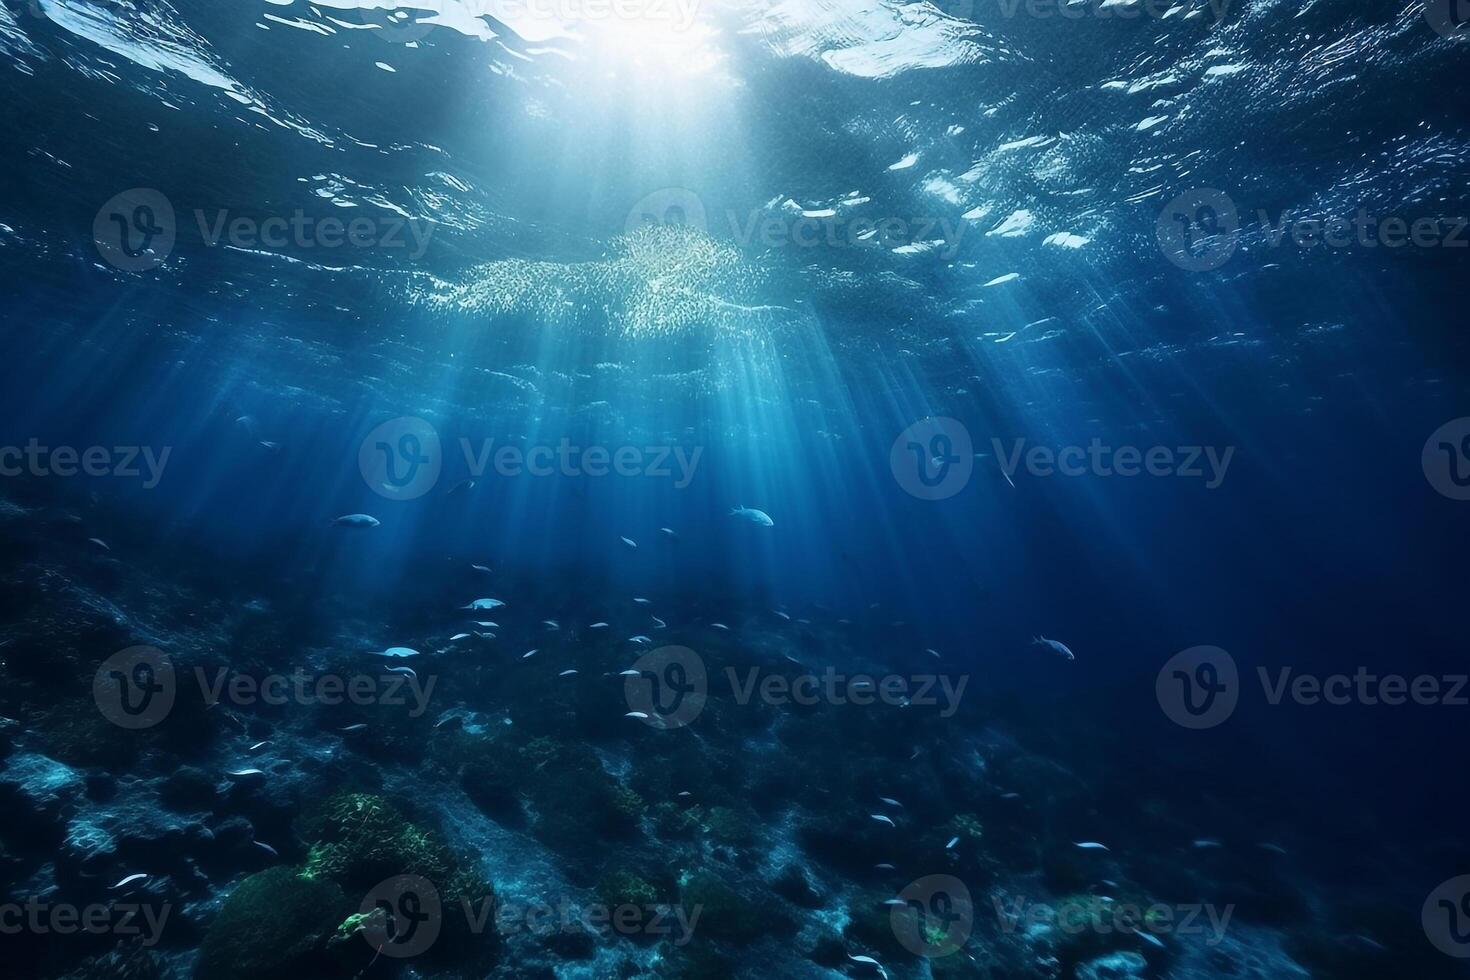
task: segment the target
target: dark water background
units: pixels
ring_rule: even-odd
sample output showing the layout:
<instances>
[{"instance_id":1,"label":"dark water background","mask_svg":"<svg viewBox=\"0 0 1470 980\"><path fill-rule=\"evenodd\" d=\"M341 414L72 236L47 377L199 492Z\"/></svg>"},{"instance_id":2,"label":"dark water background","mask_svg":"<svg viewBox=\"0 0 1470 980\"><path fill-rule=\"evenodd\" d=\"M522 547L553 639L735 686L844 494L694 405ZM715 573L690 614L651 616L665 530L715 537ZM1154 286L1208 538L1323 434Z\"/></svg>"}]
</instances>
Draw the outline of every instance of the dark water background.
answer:
<instances>
[{"instance_id":1,"label":"dark water background","mask_svg":"<svg viewBox=\"0 0 1470 980\"><path fill-rule=\"evenodd\" d=\"M1030 56L863 80L735 43L736 94L674 112L676 85L607 84L533 60L514 81L486 70L509 56L443 30L411 60L376 40L254 30L256 5L190 4L179 14L239 83L270 95L271 123L174 72L152 72L30 13L16 18L34 46L0 88L0 320L0 444L172 446L165 478L152 490L124 480L25 481L21 495L78 510L129 563L190 570L228 595L291 597L304 624L348 606L412 626L425 606L470 598L447 585L446 562L486 561L545 608L588 616L628 591L704 618L774 608L815 620L850 619L853 646L905 658L932 646L995 713L1040 746L1060 747L1118 796L1166 800L1171 826L1244 841L1278 841L1342 891L1418 896L1464 867L1465 706L1269 706L1255 669L1445 675L1465 672L1465 554L1470 506L1437 494L1419 464L1426 437L1467 410L1463 251L1245 249L1220 273L1192 274L1168 265L1151 236L1162 202L1189 185L1228 186L1244 208L1465 215L1464 53L1385 4L1254 5L1230 26L1247 82L1185 93L1195 120L1144 146L1123 127L1149 112L1096 91L1099 79L1186 63L1218 38L1105 34L1081 43L1057 26L974 19ZM955 262L897 262L871 253L748 255L761 299L797 313L782 323L639 337L592 308L564 323L427 304L423 297L482 277L481 263L517 258L593 264L608 253L634 200L659 187L694 187L711 214L759 208L775 194L816 202L862 187L891 215L933 211L918 178L926 167L965 170L982 141L1069 132L1071 183L1098 189L1085 205L1069 203L1054 179L994 168L977 184L998 201L991 224L1024 202L1054 231L1097 217L1091 244L1079 250L1025 248L975 231ZM889 461L898 434L931 414L960 420L981 453L1002 442L1235 447L1227 478L1214 490L1193 479L1016 476L1013 488L985 458L955 497L929 502L905 493ZM384 253L304 264L206 246L185 230L194 207L248 214L333 213L302 179L343 175L443 224L422 262ZM468 494L444 495L465 473L458 437L698 448L703 455L687 489L649 478L486 477ZM1160 711L1153 680L1173 653L1203 643L1230 650L1248 681L1240 710L1217 730L1185 733ZM91 236L98 207L126 187L160 188L180 211L180 243L164 268L133 276L99 262ZM417 501L386 501L365 486L356 458L366 432L397 415L427 418L448 446L439 487ZM980 339L1048 317L1059 335L1042 343ZM1168 163L1160 194L1132 199L1148 179L1124 174L1144 158ZM1066 641L1078 659L1065 665L1028 647L1036 633ZM333 517L363 510L384 523L365 535L329 527ZM454 173L472 189L426 197L436 171ZM926 147L921 171L886 171L911 143ZM769 512L769 530L727 517L737 504ZM943 126L961 118L970 132L935 150ZM334 134L331 147L302 136L296 121ZM1322 52L1354 44L1351 71ZM546 116L517 111L530 96L551 106ZM1020 285L980 287L1015 268Z\"/></svg>"}]
</instances>

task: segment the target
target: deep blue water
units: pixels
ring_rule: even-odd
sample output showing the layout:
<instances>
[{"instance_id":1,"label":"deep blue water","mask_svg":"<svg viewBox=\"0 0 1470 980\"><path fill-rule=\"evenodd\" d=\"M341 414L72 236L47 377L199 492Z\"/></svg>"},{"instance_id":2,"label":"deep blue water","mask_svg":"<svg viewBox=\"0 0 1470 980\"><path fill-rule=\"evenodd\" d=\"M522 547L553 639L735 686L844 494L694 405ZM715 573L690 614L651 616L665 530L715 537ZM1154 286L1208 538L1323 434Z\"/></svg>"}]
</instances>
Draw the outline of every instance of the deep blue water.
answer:
<instances>
[{"instance_id":1,"label":"deep blue water","mask_svg":"<svg viewBox=\"0 0 1470 980\"><path fill-rule=\"evenodd\" d=\"M345 642L442 647L458 607L479 595L507 598L495 673L537 642L542 618L643 634L652 610L696 650L727 638L841 669L933 669L968 678L969 727L929 730L927 752L957 755L981 726L1079 775L1088 803L1031 819L1052 846L1123 839L1164 866L1192 834L1256 855L1262 841L1288 851L1302 911L1256 917L1285 936L1332 936L1298 966L1316 976L1459 975L1419 919L1426 894L1470 869L1463 824L1465 704L1271 704L1256 673L1432 676L1448 690L1465 671L1464 558L1470 507L1453 485L1470 447L1432 433L1470 412L1463 306L1470 147L1458 92L1468 42L1442 27L1440 6L1254 2L1125 20L1094 4L1075 18L1029 14L1001 3L703 3L691 29L613 18L546 18L517 7L446 4L443 24L399 36L385 14L354 3L123 4L44 0L0 18L1 446L136 447L168 455L154 482L146 475L5 474L10 586L49 564L124 608L139 636L167 633L173 614L136 604L175 585L228 608L262 600L290 624L276 668ZM1155 684L1173 655L1202 644L1227 650L1240 670L1235 714L1204 732L1174 724ZM1020 439L1026 448L1129 447L1200 465L1200 475L1059 474L1004 461ZM486 441L495 449L572 446L628 453L630 474L472 472ZM1372 243L1271 242L1272 223L1367 218ZM44 847L4 876L11 896L48 881ZM100 584L61 553L95 535L107 544ZM1173 951L1146 976L1230 975ZM1384 221L1432 224L1434 242L1385 245ZM43 713L49 693L25 680L0 714ZM29 593L7 601L19 650L30 645ZM322 228L361 218L365 244L323 244ZM167 943L169 967L188 976L198 936ZM481 853L498 889L518 876L509 854ZM774 854L791 845L773 799L763 837ZM206 906L252 867L212 868ZM311 229L260 242L272 219ZM1039 634L1066 643L1074 662L1030 643ZM803 959L814 976L867 968ZM382 522L365 531L332 524L358 512ZM382 485L436 466L406 492ZM902 977L927 966L878 957ZM829 745L789 763L819 767ZM495 976L533 969L509 955ZM757 507L772 527L730 514Z\"/></svg>"}]
</instances>

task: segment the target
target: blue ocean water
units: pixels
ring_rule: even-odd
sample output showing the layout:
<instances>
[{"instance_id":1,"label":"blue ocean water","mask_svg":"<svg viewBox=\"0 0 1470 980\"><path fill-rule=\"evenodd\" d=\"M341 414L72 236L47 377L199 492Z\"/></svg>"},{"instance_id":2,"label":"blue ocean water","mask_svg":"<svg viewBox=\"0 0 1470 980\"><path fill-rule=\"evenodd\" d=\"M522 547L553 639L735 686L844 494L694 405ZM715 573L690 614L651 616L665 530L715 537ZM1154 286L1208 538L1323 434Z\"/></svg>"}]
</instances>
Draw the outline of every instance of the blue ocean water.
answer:
<instances>
[{"instance_id":1,"label":"blue ocean water","mask_svg":"<svg viewBox=\"0 0 1470 980\"><path fill-rule=\"evenodd\" d=\"M588 976L1456 976L1469 953L1470 867L1463 826L1464 571L1470 450L1463 306L1470 164L1462 99L1465 12L1450 3L785 0L179 2L38 0L0 7L1 498L5 531L0 873L7 909L155 903L179 924L142 948L121 929L58 944L32 922L8 935L28 976ZM505 907L659 903L709 916L684 944L636 929L546 937L506 928L411 950L396 892L385 938L361 944L343 913L398 875L445 881L474 871ZM401 660L438 686L428 710L200 701L190 674L355 676ZM1217 936L1161 926L1019 929L998 910L1017 899L1053 911L1079 894L1092 902L1231 912ZM182 683L174 712L136 733L107 712L111 655L156 647ZM835 673L898 683L895 697L741 698L745 669L783 682ZM459 857L341 858L381 806ZM710 706L686 725L648 717L619 671L644 670L657 717L689 675L649 656L692 650ZM935 875L966 886L963 939L935 895ZM250 904L262 889L284 910L275 922Z\"/></svg>"}]
</instances>

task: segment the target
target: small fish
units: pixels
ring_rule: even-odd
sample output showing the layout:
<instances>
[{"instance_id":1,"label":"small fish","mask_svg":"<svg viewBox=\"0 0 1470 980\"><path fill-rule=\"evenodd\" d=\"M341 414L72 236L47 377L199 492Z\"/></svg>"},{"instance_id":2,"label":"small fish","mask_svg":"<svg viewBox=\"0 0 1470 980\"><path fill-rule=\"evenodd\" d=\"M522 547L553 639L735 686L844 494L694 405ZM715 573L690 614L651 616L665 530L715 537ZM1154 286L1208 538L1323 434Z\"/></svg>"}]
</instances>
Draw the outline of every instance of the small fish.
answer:
<instances>
[{"instance_id":1,"label":"small fish","mask_svg":"<svg viewBox=\"0 0 1470 980\"><path fill-rule=\"evenodd\" d=\"M337 526L360 529L368 529L380 526L380 521L370 515L358 513L345 515L335 519L332 523Z\"/></svg>"},{"instance_id":2,"label":"small fish","mask_svg":"<svg viewBox=\"0 0 1470 980\"><path fill-rule=\"evenodd\" d=\"M650 717L647 713L639 711L630 711L623 716L626 718L630 718L634 719L645 720Z\"/></svg>"},{"instance_id":3,"label":"small fish","mask_svg":"<svg viewBox=\"0 0 1470 980\"><path fill-rule=\"evenodd\" d=\"M636 542L627 537L621 537L620 539L623 544L631 550L636 550L638 546Z\"/></svg>"},{"instance_id":4,"label":"small fish","mask_svg":"<svg viewBox=\"0 0 1470 980\"><path fill-rule=\"evenodd\" d=\"M475 479L465 479L450 487L446 493L446 496L453 496L467 491L473 489L476 485Z\"/></svg>"},{"instance_id":5,"label":"small fish","mask_svg":"<svg viewBox=\"0 0 1470 980\"><path fill-rule=\"evenodd\" d=\"M737 506L731 510L729 516L763 527L774 527L774 522L769 515L758 509Z\"/></svg>"},{"instance_id":6,"label":"small fish","mask_svg":"<svg viewBox=\"0 0 1470 980\"><path fill-rule=\"evenodd\" d=\"M1039 635L1032 639L1032 646L1039 646L1048 649L1067 661L1075 661L1075 654L1064 644L1055 640L1048 639Z\"/></svg>"},{"instance_id":7,"label":"small fish","mask_svg":"<svg viewBox=\"0 0 1470 980\"><path fill-rule=\"evenodd\" d=\"M773 614L786 621L791 621L792 617L788 614L779 610L772 610Z\"/></svg>"},{"instance_id":8,"label":"small fish","mask_svg":"<svg viewBox=\"0 0 1470 980\"><path fill-rule=\"evenodd\" d=\"M877 822L883 823L891 827L896 827L896 825L890 817L880 814L870 814L871 819Z\"/></svg>"},{"instance_id":9,"label":"small fish","mask_svg":"<svg viewBox=\"0 0 1470 980\"><path fill-rule=\"evenodd\" d=\"M663 620L656 616L651 616L651 618L655 624L655 629L667 629L667 623Z\"/></svg>"},{"instance_id":10,"label":"small fish","mask_svg":"<svg viewBox=\"0 0 1470 980\"><path fill-rule=\"evenodd\" d=\"M482 573L489 574L493 571L490 567L479 564L472 564L471 567L474 570Z\"/></svg>"},{"instance_id":11,"label":"small fish","mask_svg":"<svg viewBox=\"0 0 1470 980\"><path fill-rule=\"evenodd\" d=\"M1199 839L1192 841L1192 847L1196 849L1209 849L1220 848L1223 846L1221 842L1215 839Z\"/></svg>"},{"instance_id":12,"label":"small fish","mask_svg":"<svg viewBox=\"0 0 1470 980\"><path fill-rule=\"evenodd\" d=\"M609 627L609 623L600 621L590 625L588 628L591 629L604 629Z\"/></svg>"},{"instance_id":13,"label":"small fish","mask_svg":"<svg viewBox=\"0 0 1470 980\"><path fill-rule=\"evenodd\" d=\"M252 844L274 857L279 858L279 853L271 846L258 840L253 840Z\"/></svg>"},{"instance_id":14,"label":"small fish","mask_svg":"<svg viewBox=\"0 0 1470 980\"><path fill-rule=\"evenodd\" d=\"M550 630L560 630L560 624L555 620L549 619L542 621L542 625L546 626Z\"/></svg>"},{"instance_id":15,"label":"small fish","mask_svg":"<svg viewBox=\"0 0 1470 980\"><path fill-rule=\"evenodd\" d=\"M96 546L104 551L110 552L111 548L102 539L94 537L88 539L88 542Z\"/></svg>"},{"instance_id":16,"label":"small fish","mask_svg":"<svg viewBox=\"0 0 1470 980\"><path fill-rule=\"evenodd\" d=\"M499 629L500 627L498 623L490 621L475 621L475 624L483 629Z\"/></svg>"},{"instance_id":17,"label":"small fish","mask_svg":"<svg viewBox=\"0 0 1470 980\"><path fill-rule=\"evenodd\" d=\"M939 652L931 648L927 648L924 651L924 652L937 659L941 658Z\"/></svg>"},{"instance_id":18,"label":"small fish","mask_svg":"<svg viewBox=\"0 0 1470 980\"><path fill-rule=\"evenodd\" d=\"M894 864L888 863L880 863L874 865L875 870L893 871L897 869Z\"/></svg>"},{"instance_id":19,"label":"small fish","mask_svg":"<svg viewBox=\"0 0 1470 980\"><path fill-rule=\"evenodd\" d=\"M1258 848L1284 857L1288 855L1288 851L1282 846L1272 843L1261 843L1257 845Z\"/></svg>"},{"instance_id":20,"label":"small fish","mask_svg":"<svg viewBox=\"0 0 1470 980\"><path fill-rule=\"evenodd\" d=\"M1135 929L1131 929L1131 933L1160 949L1164 949L1165 945L1158 937L1149 932Z\"/></svg>"},{"instance_id":21,"label":"small fish","mask_svg":"<svg viewBox=\"0 0 1470 980\"><path fill-rule=\"evenodd\" d=\"M710 624L712 628L724 631L727 631L731 628L729 626L723 623L718 622L714 622Z\"/></svg>"},{"instance_id":22,"label":"small fish","mask_svg":"<svg viewBox=\"0 0 1470 980\"><path fill-rule=\"evenodd\" d=\"M854 962L870 966L877 970L880 975L886 979L888 976L887 972L877 960L870 956L864 955L855 955L849 954L848 958Z\"/></svg>"},{"instance_id":23,"label":"small fish","mask_svg":"<svg viewBox=\"0 0 1470 980\"><path fill-rule=\"evenodd\" d=\"M956 847L960 840L961 839L957 836L950 840L946 846L945 850L952 850Z\"/></svg>"},{"instance_id":24,"label":"small fish","mask_svg":"<svg viewBox=\"0 0 1470 980\"><path fill-rule=\"evenodd\" d=\"M1080 849L1087 850L1094 850L1109 851L1110 849L1101 843L1095 842L1079 842L1073 845Z\"/></svg>"},{"instance_id":25,"label":"small fish","mask_svg":"<svg viewBox=\"0 0 1470 980\"><path fill-rule=\"evenodd\" d=\"M642 676L638 670L634 669L630 669L620 672L618 676L631 677L638 677Z\"/></svg>"},{"instance_id":26,"label":"small fish","mask_svg":"<svg viewBox=\"0 0 1470 980\"><path fill-rule=\"evenodd\" d=\"M1008 792L1001 795L999 799L1006 800L1017 800L1021 798L1021 794L1017 792Z\"/></svg>"},{"instance_id":27,"label":"small fish","mask_svg":"<svg viewBox=\"0 0 1470 980\"><path fill-rule=\"evenodd\" d=\"M459 633L454 635L450 639L451 642L456 642L470 638L471 634L469 633Z\"/></svg>"},{"instance_id":28,"label":"small fish","mask_svg":"<svg viewBox=\"0 0 1470 980\"><path fill-rule=\"evenodd\" d=\"M535 648L530 650L523 655L521 659L527 659L535 655L539 652L539 648Z\"/></svg>"},{"instance_id":29,"label":"small fish","mask_svg":"<svg viewBox=\"0 0 1470 980\"><path fill-rule=\"evenodd\" d=\"M634 597L632 601L637 604L647 605L651 602L649 599L642 597Z\"/></svg>"},{"instance_id":30,"label":"small fish","mask_svg":"<svg viewBox=\"0 0 1470 980\"><path fill-rule=\"evenodd\" d=\"M150 876L145 873L136 873L127 876L111 886L111 890L118 890L138 881L147 880Z\"/></svg>"},{"instance_id":31,"label":"small fish","mask_svg":"<svg viewBox=\"0 0 1470 980\"><path fill-rule=\"evenodd\" d=\"M659 532L667 538L672 540L677 539L678 535L671 528L665 527L660 527Z\"/></svg>"},{"instance_id":32,"label":"small fish","mask_svg":"<svg viewBox=\"0 0 1470 980\"><path fill-rule=\"evenodd\" d=\"M469 604L459 608L467 610L490 610L505 606L505 603L497 599L491 598L480 598L474 600Z\"/></svg>"},{"instance_id":33,"label":"small fish","mask_svg":"<svg viewBox=\"0 0 1470 980\"><path fill-rule=\"evenodd\" d=\"M259 442L259 446L272 453L279 451L281 444L274 441L264 440Z\"/></svg>"},{"instance_id":34,"label":"small fish","mask_svg":"<svg viewBox=\"0 0 1470 980\"><path fill-rule=\"evenodd\" d=\"M688 798L692 796L692 793L688 791L682 791L675 795L680 798Z\"/></svg>"},{"instance_id":35,"label":"small fish","mask_svg":"<svg viewBox=\"0 0 1470 980\"><path fill-rule=\"evenodd\" d=\"M246 779L264 775L263 771L257 768L244 768L246 769L235 770L226 772L227 776L234 779Z\"/></svg>"},{"instance_id":36,"label":"small fish","mask_svg":"<svg viewBox=\"0 0 1470 980\"><path fill-rule=\"evenodd\" d=\"M892 907L896 908L901 907L907 907L907 903L905 900L898 898L892 898L883 901L881 904L886 907Z\"/></svg>"},{"instance_id":37,"label":"small fish","mask_svg":"<svg viewBox=\"0 0 1470 980\"><path fill-rule=\"evenodd\" d=\"M640 634L629 638L629 642L640 645L651 645L652 641L649 637Z\"/></svg>"},{"instance_id":38,"label":"small fish","mask_svg":"<svg viewBox=\"0 0 1470 980\"><path fill-rule=\"evenodd\" d=\"M412 668L405 666L388 667L386 673L399 674L414 678L417 678L417 674Z\"/></svg>"},{"instance_id":39,"label":"small fish","mask_svg":"<svg viewBox=\"0 0 1470 980\"><path fill-rule=\"evenodd\" d=\"M488 640L493 640L497 638L496 634L488 632L476 631L473 634L478 638Z\"/></svg>"},{"instance_id":40,"label":"small fish","mask_svg":"<svg viewBox=\"0 0 1470 980\"><path fill-rule=\"evenodd\" d=\"M364 723L357 723L340 729L340 732L344 734L360 732L367 730L368 725Z\"/></svg>"},{"instance_id":41,"label":"small fish","mask_svg":"<svg viewBox=\"0 0 1470 980\"><path fill-rule=\"evenodd\" d=\"M396 659L403 659L420 656L420 652L412 648L394 646L381 651L372 651L373 655Z\"/></svg>"},{"instance_id":42,"label":"small fish","mask_svg":"<svg viewBox=\"0 0 1470 980\"><path fill-rule=\"evenodd\" d=\"M884 804L902 809L903 805L898 801L894 799L885 797L879 797L878 799Z\"/></svg>"},{"instance_id":43,"label":"small fish","mask_svg":"<svg viewBox=\"0 0 1470 980\"><path fill-rule=\"evenodd\" d=\"M252 754L271 744L270 740L264 740L255 743L246 750Z\"/></svg>"},{"instance_id":44,"label":"small fish","mask_svg":"<svg viewBox=\"0 0 1470 980\"><path fill-rule=\"evenodd\" d=\"M575 669L568 669L560 672L558 676L563 677L573 676L578 674L578 671Z\"/></svg>"}]
</instances>

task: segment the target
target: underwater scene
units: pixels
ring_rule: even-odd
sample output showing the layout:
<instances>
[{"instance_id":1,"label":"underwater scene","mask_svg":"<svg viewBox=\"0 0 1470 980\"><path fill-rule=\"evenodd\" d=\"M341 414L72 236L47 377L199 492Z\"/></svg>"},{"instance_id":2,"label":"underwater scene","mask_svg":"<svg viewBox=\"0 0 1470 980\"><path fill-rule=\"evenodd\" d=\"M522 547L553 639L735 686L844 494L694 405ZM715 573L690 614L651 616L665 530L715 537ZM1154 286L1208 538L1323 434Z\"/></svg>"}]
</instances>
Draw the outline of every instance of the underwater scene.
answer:
<instances>
[{"instance_id":1,"label":"underwater scene","mask_svg":"<svg viewBox=\"0 0 1470 980\"><path fill-rule=\"evenodd\" d=\"M0 975L31 980L1158 980L1470 978L1470 659L1465 630L1470 534L1470 116L1467 0L2 0L0 31Z\"/></svg>"}]
</instances>

